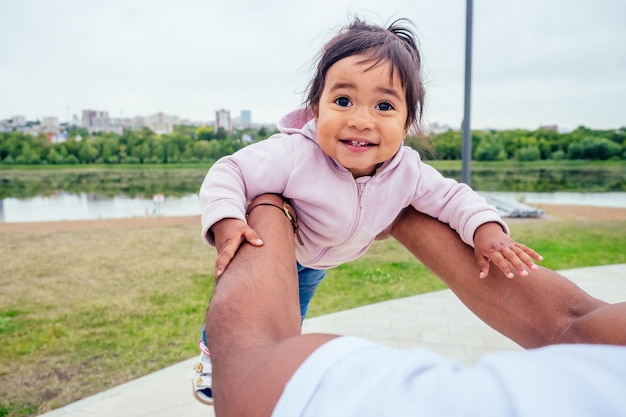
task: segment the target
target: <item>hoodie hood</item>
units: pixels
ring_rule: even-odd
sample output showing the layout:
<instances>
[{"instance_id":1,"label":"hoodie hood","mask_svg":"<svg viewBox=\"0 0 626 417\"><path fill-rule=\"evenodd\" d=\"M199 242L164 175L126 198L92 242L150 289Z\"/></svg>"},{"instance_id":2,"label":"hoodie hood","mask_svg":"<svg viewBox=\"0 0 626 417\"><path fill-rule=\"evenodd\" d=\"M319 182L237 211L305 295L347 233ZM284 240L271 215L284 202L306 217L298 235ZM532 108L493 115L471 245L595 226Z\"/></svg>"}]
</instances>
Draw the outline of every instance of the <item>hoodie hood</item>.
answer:
<instances>
[{"instance_id":1,"label":"hoodie hood","mask_svg":"<svg viewBox=\"0 0 626 417\"><path fill-rule=\"evenodd\" d=\"M310 129L305 129L306 125L312 122L314 128L314 120L315 118L313 112L307 108L303 108L291 112L281 118L277 125L279 132L287 134L302 133L307 130L312 130ZM310 133L305 136L311 136Z\"/></svg>"}]
</instances>

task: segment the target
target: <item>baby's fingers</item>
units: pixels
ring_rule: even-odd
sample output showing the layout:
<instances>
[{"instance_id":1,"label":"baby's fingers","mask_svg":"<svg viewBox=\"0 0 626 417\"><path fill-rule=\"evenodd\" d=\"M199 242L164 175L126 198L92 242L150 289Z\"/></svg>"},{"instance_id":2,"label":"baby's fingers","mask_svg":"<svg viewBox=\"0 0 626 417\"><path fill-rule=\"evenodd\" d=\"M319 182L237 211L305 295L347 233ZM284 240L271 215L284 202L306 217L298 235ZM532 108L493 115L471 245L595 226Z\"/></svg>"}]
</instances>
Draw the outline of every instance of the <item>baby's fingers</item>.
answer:
<instances>
[{"instance_id":1,"label":"baby's fingers","mask_svg":"<svg viewBox=\"0 0 626 417\"><path fill-rule=\"evenodd\" d=\"M249 228L244 232L244 236L245 240L254 246L262 246L263 242L258 235L254 229L250 228Z\"/></svg>"},{"instance_id":2,"label":"baby's fingers","mask_svg":"<svg viewBox=\"0 0 626 417\"><path fill-rule=\"evenodd\" d=\"M517 244L518 247L527 255L531 258L532 258L539 261L543 261L543 257L534 250L522 244ZM533 260L529 261L532 262L532 261Z\"/></svg>"},{"instance_id":3,"label":"baby's fingers","mask_svg":"<svg viewBox=\"0 0 626 417\"><path fill-rule=\"evenodd\" d=\"M479 254L476 254L476 257L477 263L479 267L479 278L483 279L487 277L489 272L489 259Z\"/></svg>"},{"instance_id":4,"label":"baby's fingers","mask_svg":"<svg viewBox=\"0 0 626 417\"><path fill-rule=\"evenodd\" d=\"M514 268L523 276L528 276L530 270L536 270L537 268L532 259L530 255L523 249L528 249L522 245L517 245L512 248L505 251L503 251L503 255Z\"/></svg>"},{"instance_id":5,"label":"baby's fingers","mask_svg":"<svg viewBox=\"0 0 626 417\"><path fill-rule=\"evenodd\" d=\"M234 256L239 247L241 241L230 240L225 244L218 250L218 254L216 260L214 274L216 280L221 277L221 276Z\"/></svg>"},{"instance_id":6,"label":"baby's fingers","mask_svg":"<svg viewBox=\"0 0 626 417\"><path fill-rule=\"evenodd\" d=\"M510 265L506 258L500 252L496 252L491 254L491 262L501 270L507 278L514 278L514 274L510 267Z\"/></svg>"},{"instance_id":7,"label":"baby's fingers","mask_svg":"<svg viewBox=\"0 0 626 417\"><path fill-rule=\"evenodd\" d=\"M521 244L517 244L512 250L512 254L509 258L509 260L520 273L525 276L528 275L528 269L532 270L536 270L539 268L534 264L533 258L540 261L544 259L541 256L533 250Z\"/></svg>"}]
</instances>

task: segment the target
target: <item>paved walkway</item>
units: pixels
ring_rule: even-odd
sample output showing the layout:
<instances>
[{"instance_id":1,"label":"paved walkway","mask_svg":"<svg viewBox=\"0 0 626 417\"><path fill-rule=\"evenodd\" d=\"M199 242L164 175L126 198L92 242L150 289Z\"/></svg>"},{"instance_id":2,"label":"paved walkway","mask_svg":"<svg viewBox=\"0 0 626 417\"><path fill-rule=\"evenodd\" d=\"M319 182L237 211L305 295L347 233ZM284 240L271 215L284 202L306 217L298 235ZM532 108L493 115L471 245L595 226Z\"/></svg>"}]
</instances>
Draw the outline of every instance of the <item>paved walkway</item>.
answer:
<instances>
[{"instance_id":1,"label":"paved walkway","mask_svg":"<svg viewBox=\"0 0 626 417\"><path fill-rule=\"evenodd\" d=\"M376 304L305 320L302 331L358 335L396 347L408 347L420 345L470 364L485 352L496 350L512 350L521 349L518 345L488 327L477 318L448 290L435 292ZM145 416L158 417L190 417L213 416L213 408L202 405L194 400L191 393L191 377L195 357L178 364L45 414L45 417L137 417ZM592 295L609 302L626 301L626 264L560 271L566 276Z\"/></svg>"}]
</instances>

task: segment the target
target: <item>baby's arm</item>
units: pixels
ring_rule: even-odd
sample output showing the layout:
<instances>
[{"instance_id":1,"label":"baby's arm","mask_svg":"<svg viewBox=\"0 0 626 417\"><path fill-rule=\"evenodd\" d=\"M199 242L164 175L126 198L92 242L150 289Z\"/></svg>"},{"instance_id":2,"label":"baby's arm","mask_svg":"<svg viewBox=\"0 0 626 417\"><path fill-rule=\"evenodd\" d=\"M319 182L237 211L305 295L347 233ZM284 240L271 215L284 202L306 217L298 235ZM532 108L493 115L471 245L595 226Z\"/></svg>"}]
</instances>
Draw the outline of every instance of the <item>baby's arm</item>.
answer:
<instances>
[{"instance_id":1,"label":"baby's arm","mask_svg":"<svg viewBox=\"0 0 626 417\"><path fill-rule=\"evenodd\" d=\"M540 261L543 260L542 256L526 246L517 242L504 232L500 224L493 222L489 222L483 224L476 229L474 236L474 253L480 269L480 278L485 278L489 272L489 262L493 262L508 278L513 278L515 274L509 265L512 265L523 277L528 275L528 268L535 271L538 267L534 264L533 259Z\"/></svg>"},{"instance_id":2,"label":"baby's arm","mask_svg":"<svg viewBox=\"0 0 626 417\"><path fill-rule=\"evenodd\" d=\"M225 218L214 224L210 229L214 236L216 249L218 253L215 265L214 275L216 280L219 279L234 256L243 241L247 241L254 246L262 246L263 242L259 237L256 231L249 227L247 223L239 219L229 218Z\"/></svg>"}]
</instances>

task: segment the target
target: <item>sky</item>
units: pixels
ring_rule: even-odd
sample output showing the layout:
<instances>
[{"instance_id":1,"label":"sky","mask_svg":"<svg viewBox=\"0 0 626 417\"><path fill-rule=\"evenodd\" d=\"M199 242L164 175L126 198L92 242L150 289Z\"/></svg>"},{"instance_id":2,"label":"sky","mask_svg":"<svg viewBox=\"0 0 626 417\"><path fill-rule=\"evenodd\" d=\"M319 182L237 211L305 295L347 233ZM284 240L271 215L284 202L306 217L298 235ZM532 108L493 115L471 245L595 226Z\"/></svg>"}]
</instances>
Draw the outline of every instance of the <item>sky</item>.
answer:
<instances>
[{"instance_id":1,"label":"sky","mask_svg":"<svg viewBox=\"0 0 626 417\"><path fill-rule=\"evenodd\" d=\"M107 111L111 117L147 116L159 112L198 122L213 121L217 109L229 110L233 118L250 109L254 123L275 123L286 113L300 106L314 67L316 55L324 43L355 16L383 26L397 18L409 18L414 22L421 49L426 95L424 122L460 127L464 112L464 99L466 0L319 0L313 1L281 0L0 0L0 120L23 114L29 121L53 116L63 122L87 109ZM470 124L473 129L534 129L546 125L556 125L567 131L582 125L595 129L611 129L626 126L626 0L527 0L521 1L475 0L473 10L472 83Z\"/></svg>"}]
</instances>

